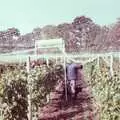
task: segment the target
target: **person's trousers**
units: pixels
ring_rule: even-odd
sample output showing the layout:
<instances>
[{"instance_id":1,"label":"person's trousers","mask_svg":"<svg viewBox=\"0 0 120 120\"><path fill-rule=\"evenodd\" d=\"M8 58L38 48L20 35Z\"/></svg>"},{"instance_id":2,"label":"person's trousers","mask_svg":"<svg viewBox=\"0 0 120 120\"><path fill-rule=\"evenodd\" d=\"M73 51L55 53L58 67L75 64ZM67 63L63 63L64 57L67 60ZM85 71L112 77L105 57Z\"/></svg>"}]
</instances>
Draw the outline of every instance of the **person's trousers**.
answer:
<instances>
[{"instance_id":1,"label":"person's trousers","mask_svg":"<svg viewBox=\"0 0 120 120\"><path fill-rule=\"evenodd\" d=\"M75 92L76 80L68 80L70 85L72 94L75 94Z\"/></svg>"}]
</instances>

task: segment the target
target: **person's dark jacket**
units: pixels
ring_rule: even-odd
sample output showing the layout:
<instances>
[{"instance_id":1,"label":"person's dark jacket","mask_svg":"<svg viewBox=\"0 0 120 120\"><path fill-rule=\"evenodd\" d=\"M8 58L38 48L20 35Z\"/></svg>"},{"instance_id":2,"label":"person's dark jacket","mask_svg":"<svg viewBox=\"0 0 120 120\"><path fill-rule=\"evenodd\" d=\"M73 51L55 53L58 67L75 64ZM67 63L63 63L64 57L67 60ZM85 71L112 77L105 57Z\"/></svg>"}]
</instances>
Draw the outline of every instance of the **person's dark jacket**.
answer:
<instances>
[{"instance_id":1,"label":"person's dark jacket","mask_svg":"<svg viewBox=\"0 0 120 120\"><path fill-rule=\"evenodd\" d=\"M78 76L78 69L82 68L80 67L82 66L74 63L71 64L67 64L66 68L67 78L69 80L76 80Z\"/></svg>"}]
</instances>

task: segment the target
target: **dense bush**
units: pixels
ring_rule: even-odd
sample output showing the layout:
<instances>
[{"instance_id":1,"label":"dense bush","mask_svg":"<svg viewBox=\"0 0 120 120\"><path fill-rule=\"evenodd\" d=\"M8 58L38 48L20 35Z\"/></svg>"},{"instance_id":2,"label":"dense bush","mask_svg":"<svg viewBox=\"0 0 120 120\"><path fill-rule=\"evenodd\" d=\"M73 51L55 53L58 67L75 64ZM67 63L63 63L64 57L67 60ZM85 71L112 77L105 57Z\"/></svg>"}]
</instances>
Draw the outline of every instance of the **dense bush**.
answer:
<instances>
[{"instance_id":1,"label":"dense bush","mask_svg":"<svg viewBox=\"0 0 120 120\"><path fill-rule=\"evenodd\" d=\"M109 67L106 65L101 64L99 68L99 70L96 65L96 61L95 61L92 63L87 65L87 67L92 68L90 69L89 70L90 75L89 73L90 78L88 82L91 87L93 95L95 98L97 102L100 106L101 107L100 114L100 120L119 120L120 118L120 76L118 72L115 72L113 76L111 76L109 71Z\"/></svg>"},{"instance_id":2,"label":"dense bush","mask_svg":"<svg viewBox=\"0 0 120 120\"><path fill-rule=\"evenodd\" d=\"M7 69L1 74L0 83L1 81L0 92L0 96L1 96L4 109L4 120L14 120L12 119L19 120L27 120L28 106L28 97L27 95L29 94L28 87L28 79L30 82L31 81L29 85L31 86L32 98L32 109L33 113L37 111L39 106L40 107L41 107L45 105L47 100L46 99L46 95L50 94L50 93L54 88L57 83L63 78L63 70L62 66L55 66L51 64L51 66L42 65L31 69L29 76L29 80L28 77L28 73L26 73L24 67L16 67L8 69ZM100 106L100 114L101 120L119 120L120 118L120 114L119 116L120 110L120 92L119 94L120 88L120 76L117 70L116 71L112 77L110 74L109 67L102 61L100 64L99 68L98 68L96 60L94 61L89 63L85 65L85 78L88 74L89 77L88 82L92 90L92 93L97 102Z\"/></svg>"},{"instance_id":3,"label":"dense bush","mask_svg":"<svg viewBox=\"0 0 120 120\"><path fill-rule=\"evenodd\" d=\"M62 77L60 73L62 73L62 71L58 70L56 69L59 68L55 66L51 67L47 67L46 65L43 65L43 66L36 68L31 71L31 79L33 80L32 83L32 102L34 107L37 106L35 107L43 106L46 102L47 101L46 96L47 95L53 90L55 86L59 79L61 79L61 77ZM60 69L62 70L62 68Z\"/></svg>"},{"instance_id":4,"label":"dense bush","mask_svg":"<svg viewBox=\"0 0 120 120\"><path fill-rule=\"evenodd\" d=\"M27 120L28 118L27 113L28 115L28 94L30 94L29 88L31 89L32 97L31 95L32 109L33 115L38 109L38 107L40 107L46 104L46 95L50 93L54 88L54 87L58 80L59 81L62 76L61 75L62 70L62 66L51 66L47 67L47 65L40 65L42 66L37 66L34 68L32 68L29 74L26 71L26 70L21 67L17 66L13 68L14 69L8 68L1 76L1 95L4 111L3 109L4 116L4 120Z\"/></svg>"},{"instance_id":5,"label":"dense bush","mask_svg":"<svg viewBox=\"0 0 120 120\"><path fill-rule=\"evenodd\" d=\"M4 109L4 120L25 120L29 119L27 117L27 112L28 102L27 97L28 93L27 84L27 73L24 71L20 70L16 68L16 69L12 71L10 70L5 71L5 72L2 76L2 77L1 81L2 80L4 84L3 91L3 100L2 100L4 107L3 105Z\"/></svg>"}]
</instances>

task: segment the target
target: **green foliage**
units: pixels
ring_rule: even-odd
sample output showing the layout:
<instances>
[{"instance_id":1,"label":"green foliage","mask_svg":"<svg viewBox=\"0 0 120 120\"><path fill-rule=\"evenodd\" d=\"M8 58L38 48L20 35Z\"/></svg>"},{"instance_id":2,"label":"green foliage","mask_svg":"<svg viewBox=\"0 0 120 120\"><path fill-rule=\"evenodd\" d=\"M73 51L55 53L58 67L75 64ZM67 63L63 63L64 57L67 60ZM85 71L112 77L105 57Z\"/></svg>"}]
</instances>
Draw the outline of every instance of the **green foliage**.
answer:
<instances>
[{"instance_id":1,"label":"green foliage","mask_svg":"<svg viewBox=\"0 0 120 120\"><path fill-rule=\"evenodd\" d=\"M42 65L39 67L35 67L33 70L32 68L30 72L29 75L23 67L16 66L13 70L12 68L12 70L8 68L1 76L1 83L2 83L0 87L1 89L1 96L4 109L3 111L4 113L4 120L26 120L29 118L27 117L28 111L28 96L30 93L29 89L30 90L31 89L32 96L31 100L32 104L32 109L33 115L38 109L38 107L40 107L46 104L46 95L50 93L54 88L55 84L62 78L61 74L63 71L62 66L57 66L47 67L46 65Z\"/></svg>"},{"instance_id":2,"label":"green foliage","mask_svg":"<svg viewBox=\"0 0 120 120\"><path fill-rule=\"evenodd\" d=\"M27 98L28 92L26 84L27 86L27 73L25 73L25 72L21 70L16 69L12 71L11 70L7 70L2 76L2 81L4 81L3 94L3 101L2 101L4 105L4 120L14 120L12 119L19 120L25 120L29 119L27 117L27 109L28 105Z\"/></svg>"},{"instance_id":3,"label":"green foliage","mask_svg":"<svg viewBox=\"0 0 120 120\"><path fill-rule=\"evenodd\" d=\"M50 94L50 93L58 82L59 81L63 79L63 68L60 64L56 66L52 65L48 67L45 65L43 65L39 67L36 67L30 71L29 76L25 69L21 67L21 68L16 66L13 70L7 68L1 76L0 81L0 94L4 108L4 120L27 120L28 106L28 101L29 87L31 88L32 96L32 112L36 112L38 109L38 107L43 107L46 103L46 95ZM92 90L93 95L97 102L100 104L101 110L100 112L101 120L119 120L120 118L120 75L116 71L113 76L110 75L109 68L105 64L101 63L99 69L98 68L97 63L98 62L94 61L93 62L86 64L85 69L86 73L84 74L89 77L88 82Z\"/></svg>"},{"instance_id":4,"label":"green foliage","mask_svg":"<svg viewBox=\"0 0 120 120\"><path fill-rule=\"evenodd\" d=\"M89 85L91 86L92 92L96 100L100 105L101 107L101 112L100 110L101 118L99 119L104 120L119 120L120 118L120 76L117 72L112 76L110 75L109 68L106 66L100 65L100 66L99 70L96 65L95 60L90 67L90 65L86 65L89 66L89 71L91 68L91 75L89 81Z\"/></svg>"},{"instance_id":5,"label":"green foliage","mask_svg":"<svg viewBox=\"0 0 120 120\"><path fill-rule=\"evenodd\" d=\"M7 70L2 76L2 80L4 81L3 94L3 101L2 101L4 105L3 108L4 106L4 120L25 120L29 119L27 117L27 112L28 102L27 97L28 93L27 86L27 73L25 73L25 72L21 70L16 69L12 71L11 70Z\"/></svg>"},{"instance_id":6,"label":"green foliage","mask_svg":"<svg viewBox=\"0 0 120 120\"><path fill-rule=\"evenodd\" d=\"M62 78L61 74L62 72L62 68L61 66L60 70L58 66L50 67L49 68L46 66L41 66L40 68L36 68L32 71L31 71L32 87L32 103L33 107L37 107L35 108L37 109L45 104L46 104L47 98L46 100L46 95L48 95L54 88L58 80Z\"/></svg>"}]
</instances>

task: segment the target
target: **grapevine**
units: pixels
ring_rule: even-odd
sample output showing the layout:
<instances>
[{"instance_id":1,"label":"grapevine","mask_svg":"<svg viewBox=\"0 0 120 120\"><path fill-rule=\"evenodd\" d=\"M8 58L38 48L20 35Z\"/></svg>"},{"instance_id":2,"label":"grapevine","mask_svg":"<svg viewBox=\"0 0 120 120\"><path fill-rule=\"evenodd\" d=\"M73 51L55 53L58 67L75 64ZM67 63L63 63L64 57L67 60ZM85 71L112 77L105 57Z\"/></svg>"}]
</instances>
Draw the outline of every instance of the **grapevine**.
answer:
<instances>
[{"instance_id":1,"label":"grapevine","mask_svg":"<svg viewBox=\"0 0 120 120\"><path fill-rule=\"evenodd\" d=\"M116 69L116 71L113 76L110 75L109 68L101 59L101 62L99 70L96 65L96 61L94 61L90 64L88 64L86 65L87 69L87 72L89 69L89 78L88 82L90 87L91 87L93 96L101 107L100 116L102 117L99 119L104 120L119 120L120 118L120 92L119 94L120 88L120 76Z\"/></svg>"}]
</instances>

